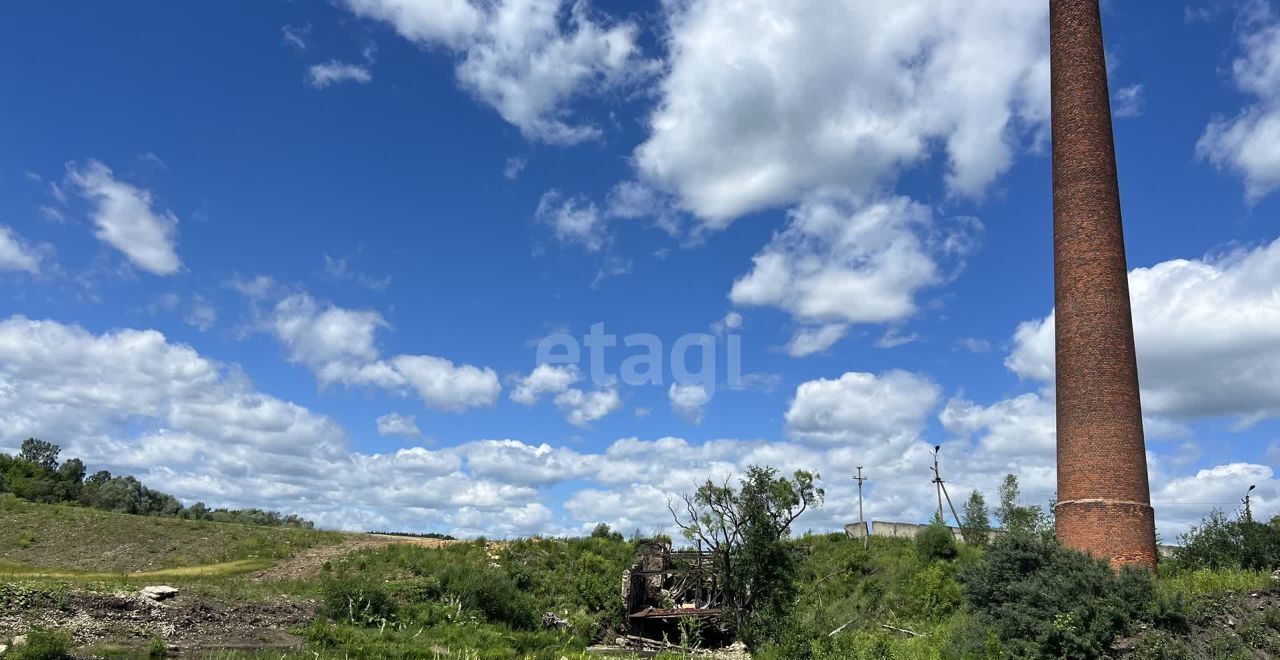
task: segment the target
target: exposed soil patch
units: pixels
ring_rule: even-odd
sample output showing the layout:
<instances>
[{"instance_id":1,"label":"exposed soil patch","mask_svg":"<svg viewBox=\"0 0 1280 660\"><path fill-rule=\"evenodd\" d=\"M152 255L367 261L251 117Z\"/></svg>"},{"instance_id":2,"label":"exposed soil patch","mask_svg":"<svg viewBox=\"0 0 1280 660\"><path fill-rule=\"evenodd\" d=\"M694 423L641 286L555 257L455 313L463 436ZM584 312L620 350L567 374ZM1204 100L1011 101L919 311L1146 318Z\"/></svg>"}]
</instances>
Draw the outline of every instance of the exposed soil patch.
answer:
<instances>
[{"instance_id":1,"label":"exposed soil patch","mask_svg":"<svg viewBox=\"0 0 1280 660\"><path fill-rule=\"evenodd\" d=\"M305 580L318 574L324 564L360 550L380 547L392 544L408 544L431 548L443 547L459 541L429 538L371 534L354 535L339 544L306 548L271 567L254 574L253 579L259 581Z\"/></svg>"},{"instance_id":2,"label":"exposed soil patch","mask_svg":"<svg viewBox=\"0 0 1280 660\"><path fill-rule=\"evenodd\" d=\"M300 640L286 631L308 623L314 618L318 603L299 599L280 599L251 603L221 602L180 594L173 599L157 602L133 593L100 593L71 591L52 594L11 585L0 585L0 641L25 633L33 627L60 630L71 634L78 647L104 643L127 646L144 645L152 638L162 639L174 653L193 653L203 649L281 649L299 647Z\"/></svg>"},{"instance_id":3,"label":"exposed soil patch","mask_svg":"<svg viewBox=\"0 0 1280 660\"><path fill-rule=\"evenodd\" d=\"M1192 604L1193 618L1187 633L1170 637L1173 642L1183 644L1193 658L1221 657L1269 659L1280 657L1280 631L1266 624L1264 618L1269 611L1280 609L1280 589L1263 589L1236 593L1229 593L1214 597L1204 596ZM1125 659L1154 656L1151 649L1168 647L1169 640L1157 639L1161 634L1154 631L1144 631L1140 634L1119 639L1113 645L1114 657Z\"/></svg>"}]
</instances>

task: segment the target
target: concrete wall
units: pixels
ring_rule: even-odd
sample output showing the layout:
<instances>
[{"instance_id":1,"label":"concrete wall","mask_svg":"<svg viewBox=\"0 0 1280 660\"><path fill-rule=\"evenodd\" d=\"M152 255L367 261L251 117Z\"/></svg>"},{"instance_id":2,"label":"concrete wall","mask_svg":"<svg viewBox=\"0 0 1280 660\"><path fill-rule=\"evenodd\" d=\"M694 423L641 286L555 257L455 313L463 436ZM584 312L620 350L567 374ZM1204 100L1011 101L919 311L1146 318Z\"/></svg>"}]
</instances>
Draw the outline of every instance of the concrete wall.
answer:
<instances>
[{"instance_id":1,"label":"concrete wall","mask_svg":"<svg viewBox=\"0 0 1280 660\"><path fill-rule=\"evenodd\" d=\"M867 535L867 529L868 523L864 522L859 523L853 523L844 525L844 530L850 538L860 539Z\"/></svg>"},{"instance_id":2,"label":"concrete wall","mask_svg":"<svg viewBox=\"0 0 1280 660\"><path fill-rule=\"evenodd\" d=\"M913 539L929 525L884 521L871 521L871 535L884 537ZM963 540L960 529L956 527L949 527L957 540Z\"/></svg>"}]
</instances>

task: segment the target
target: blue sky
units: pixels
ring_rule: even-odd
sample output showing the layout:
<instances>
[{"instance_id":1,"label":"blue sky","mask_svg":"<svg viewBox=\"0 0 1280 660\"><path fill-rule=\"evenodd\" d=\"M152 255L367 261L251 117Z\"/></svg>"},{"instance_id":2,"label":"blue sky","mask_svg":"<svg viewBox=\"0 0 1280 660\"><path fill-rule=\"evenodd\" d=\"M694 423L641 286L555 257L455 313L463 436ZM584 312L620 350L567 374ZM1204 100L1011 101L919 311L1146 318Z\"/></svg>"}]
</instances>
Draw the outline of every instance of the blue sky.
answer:
<instances>
[{"instance_id":1,"label":"blue sky","mask_svg":"<svg viewBox=\"0 0 1280 660\"><path fill-rule=\"evenodd\" d=\"M780 3L698 0L671 3L346 0L332 3L261 2L251 6L19 3L4 7L0 40L0 449L36 434L99 466L133 474L188 501L294 510L332 527L451 531L464 534L574 533L603 520L627 530L667 528L666 497L755 462L822 472L829 502L801 525L830 530L855 516L850 477L858 464L871 474L867 508L874 519L925 519L932 506L926 448L940 443L954 493L993 489L1005 472L1019 473L1028 502L1053 495L1052 286L1046 8L1019 0L984 0L963 11L946 1ZM1213 507L1232 509L1250 483L1268 516L1279 508L1280 245L1275 221L1280 151L1280 15L1264 0L1103 3L1154 499L1162 535L1169 540ZM611 348L597 367L615 379L592 378L593 361L539 365L538 342L559 332L582 339L595 323L619 337L645 332L664 346L661 384L629 382L618 369L641 349ZM715 347L716 379L675 381L668 358L681 338L699 335ZM741 382L727 383L731 347L740 346Z\"/></svg>"}]
</instances>

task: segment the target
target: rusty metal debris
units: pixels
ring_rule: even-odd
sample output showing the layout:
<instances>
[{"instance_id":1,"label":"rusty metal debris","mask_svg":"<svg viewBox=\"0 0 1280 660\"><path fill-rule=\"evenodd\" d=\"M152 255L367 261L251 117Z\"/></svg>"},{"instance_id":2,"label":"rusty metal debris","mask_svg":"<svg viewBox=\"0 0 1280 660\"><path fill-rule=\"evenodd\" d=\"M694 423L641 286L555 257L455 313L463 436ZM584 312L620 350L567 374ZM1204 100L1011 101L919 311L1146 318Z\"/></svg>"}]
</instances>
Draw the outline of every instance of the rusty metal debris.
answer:
<instances>
[{"instance_id":1,"label":"rusty metal debris","mask_svg":"<svg viewBox=\"0 0 1280 660\"><path fill-rule=\"evenodd\" d=\"M724 578L718 574L714 555L710 552L694 551L673 551L669 542L655 541L641 545L636 551L636 562L623 574L621 595L632 634L651 639L672 639L679 636L679 621L685 619L699 619L704 638L723 636L722 618L724 597L721 587Z\"/></svg>"}]
</instances>

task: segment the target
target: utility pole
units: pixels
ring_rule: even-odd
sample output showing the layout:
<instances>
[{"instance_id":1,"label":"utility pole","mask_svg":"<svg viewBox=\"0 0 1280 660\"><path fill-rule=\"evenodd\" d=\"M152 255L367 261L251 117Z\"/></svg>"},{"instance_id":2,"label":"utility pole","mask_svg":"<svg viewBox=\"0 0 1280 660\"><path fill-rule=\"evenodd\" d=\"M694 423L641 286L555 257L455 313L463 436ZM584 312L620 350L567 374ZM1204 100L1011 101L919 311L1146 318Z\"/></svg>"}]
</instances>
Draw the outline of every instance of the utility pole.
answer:
<instances>
[{"instance_id":1,"label":"utility pole","mask_svg":"<svg viewBox=\"0 0 1280 660\"><path fill-rule=\"evenodd\" d=\"M938 454L940 450L940 445L935 445L933 453L933 464L932 469L934 476L932 483L934 484L937 497L937 515L940 520L943 517L941 486L941 479L939 475L938 458Z\"/></svg>"},{"instance_id":2,"label":"utility pole","mask_svg":"<svg viewBox=\"0 0 1280 660\"><path fill-rule=\"evenodd\" d=\"M1244 513L1245 521L1251 523L1253 519L1251 511L1250 499L1251 493L1256 487L1256 485L1251 485L1247 491L1245 496L1242 501L1244 506Z\"/></svg>"},{"instance_id":3,"label":"utility pole","mask_svg":"<svg viewBox=\"0 0 1280 660\"><path fill-rule=\"evenodd\" d=\"M940 445L935 445L933 453L933 463L932 470L935 477L933 481L938 499L938 517L945 523L945 518L942 506L942 501L945 496L948 505L959 528L960 520L945 488L944 480L941 478L938 463L938 455L940 451Z\"/></svg>"},{"instance_id":4,"label":"utility pole","mask_svg":"<svg viewBox=\"0 0 1280 660\"><path fill-rule=\"evenodd\" d=\"M863 482L867 480L862 474L862 466L857 466L858 473L855 479L858 485L859 521L863 528L864 549L867 548L869 533L870 531L865 520L863 512L863 501L862 488Z\"/></svg>"}]
</instances>

